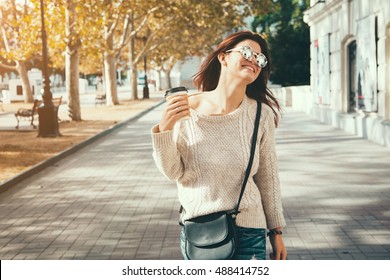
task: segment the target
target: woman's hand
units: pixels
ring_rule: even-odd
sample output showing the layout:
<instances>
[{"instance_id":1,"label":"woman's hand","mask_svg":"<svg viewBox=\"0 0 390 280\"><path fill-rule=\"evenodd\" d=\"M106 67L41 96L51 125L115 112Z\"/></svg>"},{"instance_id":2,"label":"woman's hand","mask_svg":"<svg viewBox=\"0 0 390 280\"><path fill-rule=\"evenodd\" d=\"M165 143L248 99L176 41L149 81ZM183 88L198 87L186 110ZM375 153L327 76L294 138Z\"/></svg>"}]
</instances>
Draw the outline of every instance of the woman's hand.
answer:
<instances>
[{"instance_id":1,"label":"woman's hand","mask_svg":"<svg viewBox=\"0 0 390 280\"><path fill-rule=\"evenodd\" d=\"M270 253L270 258L273 260L286 260L287 258L287 251L284 244L283 239L281 234L272 234L274 235L270 235L270 241L273 251L274 252Z\"/></svg>"},{"instance_id":2,"label":"woman's hand","mask_svg":"<svg viewBox=\"0 0 390 280\"><path fill-rule=\"evenodd\" d=\"M176 95L171 97L167 99L167 105L163 112L162 118L159 124L159 131L161 132L169 130L172 130L176 122L181 118L190 114L190 109L188 101L188 95L180 94L182 95Z\"/></svg>"}]
</instances>

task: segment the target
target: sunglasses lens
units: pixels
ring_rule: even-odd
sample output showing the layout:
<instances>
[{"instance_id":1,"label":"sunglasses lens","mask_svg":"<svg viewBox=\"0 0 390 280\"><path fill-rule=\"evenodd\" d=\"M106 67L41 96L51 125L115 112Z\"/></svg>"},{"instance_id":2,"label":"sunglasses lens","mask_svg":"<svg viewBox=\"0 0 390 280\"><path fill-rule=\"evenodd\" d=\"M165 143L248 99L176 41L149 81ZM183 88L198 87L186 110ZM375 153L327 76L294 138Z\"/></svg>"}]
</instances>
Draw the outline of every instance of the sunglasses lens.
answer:
<instances>
[{"instance_id":1,"label":"sunglasses lens","mask_svg":"<svg viewBox=\"0 0 390 280\"><path fill-rule=\"evenodd\" d=\"M266 66L267 62L267 61L266 57L262 54L259 54L257 57L257 62L259 66L260 67L262 68Z\"/></svg>"},{"instance_id":2,"label":"sunglasses lens","mask_svg":"<svg viewBox=\"0 0 390 280\"><path fill-rule=\"evenodd\" d=\"M243 46L240 51L243 57L248 60L251 61L253 56L255 55L257 63L259 67L264 68L267 64L267 60L263 53L258 54L254 54L254 53L251 47L247 46Z\"/></svg>"},{"instance_id":3,"label":"sunglasses lens","mask_svg":"<svg viewBox=\"0 0 390 280\"><path fill-rule=\"evenodd\" d=\"M246 46L242 48L241 53L244 58L248 60L250 60L252 58L253 54L252 50L248 47L246 47Z\"/></svg>"}]
</instances>

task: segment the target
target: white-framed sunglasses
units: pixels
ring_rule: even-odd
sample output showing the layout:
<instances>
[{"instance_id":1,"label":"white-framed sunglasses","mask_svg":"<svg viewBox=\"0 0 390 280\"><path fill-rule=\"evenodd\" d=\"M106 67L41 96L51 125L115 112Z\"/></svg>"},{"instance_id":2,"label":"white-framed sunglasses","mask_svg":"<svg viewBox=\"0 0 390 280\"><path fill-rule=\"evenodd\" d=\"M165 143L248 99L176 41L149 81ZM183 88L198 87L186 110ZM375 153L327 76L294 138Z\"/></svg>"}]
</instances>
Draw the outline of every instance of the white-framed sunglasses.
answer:
<instances>
[{"instance_id":1,"label":"white-framed sunglasses","mask_svg":"<svg viewBox=\"0 0 390 280\"><path fill-rule=\"evenodd\" d=\"M239 47L228 50L225 52L227 53L231 52L236 51L240 52L243 57L249 61L252 61L253 56L255 57L257 64L259 67L264 68L267 64L268 63L267 59L265 55L261 53L255 53L251 47L249 46L241 46L243 47Z\"/></svg>"}]
</instances>

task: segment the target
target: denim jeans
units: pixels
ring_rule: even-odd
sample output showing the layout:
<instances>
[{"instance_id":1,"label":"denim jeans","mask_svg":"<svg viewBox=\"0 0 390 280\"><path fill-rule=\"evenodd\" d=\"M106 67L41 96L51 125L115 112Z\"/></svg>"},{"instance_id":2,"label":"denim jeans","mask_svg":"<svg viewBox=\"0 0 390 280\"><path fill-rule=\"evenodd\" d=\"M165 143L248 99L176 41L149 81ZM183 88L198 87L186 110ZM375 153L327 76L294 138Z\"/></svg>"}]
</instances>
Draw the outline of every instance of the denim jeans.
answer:
<instances>
[{"instance_id":1,"label":"denim jeans","mask_svg":"<svg viewBox=\"0 0 390 280\"><path fill-rule=\"evenodd\" d=\"M237 231L238 237L239 242L238 251L234 257L234 259L239 260L252 260L250 259L265 260L266 258L266 238L265 229L255 228L247 228L237 227ZM186 260L188 259L185 254L185 248L186 238L184 230L182 226L180 235L181 243L181 252L184 259Z\"/></svg>"}]
</instances>

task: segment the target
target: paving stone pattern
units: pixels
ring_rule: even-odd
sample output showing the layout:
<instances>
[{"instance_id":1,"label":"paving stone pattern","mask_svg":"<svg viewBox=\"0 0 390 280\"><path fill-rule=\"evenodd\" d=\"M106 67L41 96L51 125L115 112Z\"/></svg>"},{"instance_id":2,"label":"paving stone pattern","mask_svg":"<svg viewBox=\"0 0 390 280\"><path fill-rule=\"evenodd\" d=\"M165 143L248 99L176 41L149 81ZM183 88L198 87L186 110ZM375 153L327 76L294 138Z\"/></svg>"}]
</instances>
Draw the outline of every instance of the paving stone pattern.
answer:
<instances>
[{"instance_id":1,"label":"paving stone pattern","mask_svg":"<svg viewBox=\"0 0 390 280\"><path fill-rule=\"evenodd\" d=\"M0 194L0 259L182 259L179 248L178 203L175 184L164 178L155 167L151 154L150 127L158 121L163 105L150 113L90 145L8 190ZM301 113L286 109L280 126L277 130L277 149L279 161L283 200L288 225L284 230L284 240L289 253L289 259L390 259L390 149L378 145L320 123Z\"/></svg>"}]
</instances>

